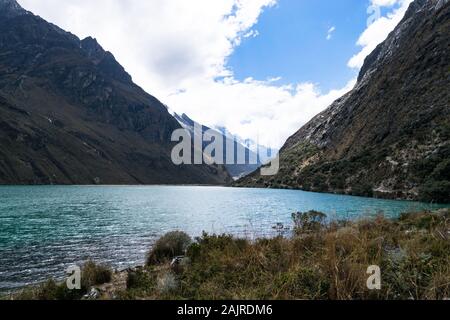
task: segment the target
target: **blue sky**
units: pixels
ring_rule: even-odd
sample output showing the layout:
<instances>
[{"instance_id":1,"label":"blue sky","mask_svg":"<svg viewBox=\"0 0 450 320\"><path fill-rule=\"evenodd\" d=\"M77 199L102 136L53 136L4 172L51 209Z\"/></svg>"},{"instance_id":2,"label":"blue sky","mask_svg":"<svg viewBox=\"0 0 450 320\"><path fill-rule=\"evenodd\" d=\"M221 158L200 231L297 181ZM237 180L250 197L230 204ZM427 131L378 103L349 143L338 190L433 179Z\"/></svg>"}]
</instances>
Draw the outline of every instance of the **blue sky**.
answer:
<instances>
[{"instance_id":1,"label":"blue sky","mask_svg":"<svg viewBox=\"0 0 450 320\"><path fill-rule=\"evenodd\" d=\"M81 38L93 35L106 50L111 51L139 85L166 104L171 112L185 113L198 122L211 127L226 127L229 131L242 137L257 140L266 146L281 147L286 139L312 118L353 87L356 77L365 57L394 29L403 16L411 0L169 0L17 0L27 9ZM368 9L375 5L381 13L374 18ZM277 82L271 78L282 78Z\"/></svg>"},{"instance_id":2,"label":"blue sky","mask_svg":"<svg viewBox=\"0 0 450 320\"><path fill-rule=\"evenodd\" d=\"M359 48L355 45L360 35L366 28L368 1L356 0L340 0L336 1L324 0L280 0L276 6L264 11L254 29L258 30L259 36L248 38L238 47L227 63L233 71L236 78L240 80L250 77L257 79L264 79L272 77L282 77L280 83L286 84L290 83L311 82L318 84L323 92L335 88L342 87L359 71L347 68L348 59L358 52ZM337 28L332 34L331 39L327 40L327 31L333 27Z\"/></svg>"}]
</instances>

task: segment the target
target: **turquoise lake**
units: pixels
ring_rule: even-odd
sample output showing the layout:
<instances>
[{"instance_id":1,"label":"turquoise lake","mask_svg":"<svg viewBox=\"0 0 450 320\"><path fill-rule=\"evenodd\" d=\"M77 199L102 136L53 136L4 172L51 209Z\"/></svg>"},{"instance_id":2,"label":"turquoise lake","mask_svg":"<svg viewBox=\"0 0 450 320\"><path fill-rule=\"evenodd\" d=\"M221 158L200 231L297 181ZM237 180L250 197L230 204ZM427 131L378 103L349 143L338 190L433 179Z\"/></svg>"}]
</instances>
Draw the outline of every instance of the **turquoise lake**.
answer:
<instances>
[{"instance_id":1,"label":"turquoise lake","mask_svg":"<svg viewBox=\"0 0 450 320\"><path fill-rule=\"evenodd\" d=\"M183 230L194 236L200 236L203 230L212 233L227 233L252 238L275 235L274 225L280 223L291 227L291 213L298 211L318 210L324 212L332 219L338 218L355 219L361 216L372 215L382 212L387 216L394 216L402 212L437 208L441 206L413 202L384 200L288 190L240 189L216 187L140 186L26 186L0 187L0 291L6 291L45 280L50 277L61 278L67 267L75 264L79 265L89 259L108 264L117 269L143 264L146 253L156 239L168 231Z\"/></svg>"}]
</instances>

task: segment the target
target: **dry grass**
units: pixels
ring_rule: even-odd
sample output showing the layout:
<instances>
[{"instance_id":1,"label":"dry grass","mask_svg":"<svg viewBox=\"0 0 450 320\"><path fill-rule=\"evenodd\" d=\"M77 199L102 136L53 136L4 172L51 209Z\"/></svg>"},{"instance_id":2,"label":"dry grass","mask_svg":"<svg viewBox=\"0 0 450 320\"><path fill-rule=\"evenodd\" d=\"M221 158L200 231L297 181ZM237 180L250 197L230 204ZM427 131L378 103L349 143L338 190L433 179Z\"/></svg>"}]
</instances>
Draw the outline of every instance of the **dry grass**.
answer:
<instances>
[{"instance_id":1,"label":"dry grass","mask_svg":"<svg viewBox=\"0 0 450 320\"><path fill-rule=\"evenodd\" d=\"M172 299L335 299L339 300L358 299L441 299L450 297L450 271L449 210L439 212L402 215L399 219L390 220L380 216L375 219L352 222L337 222L327 223L316 213L309 217L298 217L294 236L290 238L261 239L254 242L225 235L218 236L205 234L189 247L187 253L188 265L180 274L171 273L170 268L150 267L140 275L147 280L140 285L139 279L134 279L134 286L124 293L123 298ZM367 289L367 269L371 264L380 266L382 273L382 289L373 291ZM176 279L176 285L171 281L169 290L158 290L158 284L161 278Z\"/></svg>"},{"instance_id":2,"label":"dry grass","mask_svg":"<svg viewBox=\"0 0 450 320\"><path fill-rule=\"evenodd\" d=\"M170 234L162 238L150 253L148 266L120 275L128 278L126 289L118 289L117 299L270 299L328 299L339 300L362 299L450 299L450 209L433 212L401 215L398 219L387 219L381 216L374 219L327 222L324 216L317 212L293 214L294 234L290 238L281 237L251 241L226 235L202 235L185 250L187 238L183 233ZM38 288L26 289L16 299L76 299L81 297L50 280ZM89 262L84 268L85 278L84 291L111 278L109 270ZM382 290L369 290L366 285L368 277L367 270L370 265L377 265L382 269ZM170 264L170 258L180 255L183 251L186 256L175 266Z\"/></svg>"},{"instance_id":3,"label":"dry grass","mask_svg":"<svg viewBox=\"0 0 450 320\"><path fill-rule=\"evenodd\" d=\"M76 300L80 299L88 292L90 288L96 285L99 285L110 282L112 277L112 273L111 269L105 266L96 264L91 261L87 261L82 268L81 279L81 290L69 290L65 282L59 283L52 279L49 280L35 287L29 287L10 297L15 300Z\"/></svg>"}]
</instances>

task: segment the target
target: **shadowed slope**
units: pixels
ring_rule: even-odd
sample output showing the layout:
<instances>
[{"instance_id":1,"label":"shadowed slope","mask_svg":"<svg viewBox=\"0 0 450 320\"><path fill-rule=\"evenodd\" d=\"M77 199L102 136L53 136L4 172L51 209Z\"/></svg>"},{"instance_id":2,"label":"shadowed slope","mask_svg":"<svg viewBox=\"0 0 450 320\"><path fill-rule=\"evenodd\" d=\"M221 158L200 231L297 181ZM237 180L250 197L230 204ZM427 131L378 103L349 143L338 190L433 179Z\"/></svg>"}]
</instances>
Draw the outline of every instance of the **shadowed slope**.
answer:
<instances>
[{"instance_id":1,"label":"shadowed slope","mask_svg":"<svg viewBox=\"0 0 450 320\"><path fill-rule=\"evenodd\" d=\"M172 132L180 127L163 104L133 83L131 77L109 52L104 51L95 39L89 38L82 40L71 34L22 9L14 0L0 0L0 184L89 184L93 183L110 184L176 184L180 183L211 184L224 184L230 179L224 168L208 166L174 166L170 158L171 148L170 136Z\"/></svg>"}]
</instances>

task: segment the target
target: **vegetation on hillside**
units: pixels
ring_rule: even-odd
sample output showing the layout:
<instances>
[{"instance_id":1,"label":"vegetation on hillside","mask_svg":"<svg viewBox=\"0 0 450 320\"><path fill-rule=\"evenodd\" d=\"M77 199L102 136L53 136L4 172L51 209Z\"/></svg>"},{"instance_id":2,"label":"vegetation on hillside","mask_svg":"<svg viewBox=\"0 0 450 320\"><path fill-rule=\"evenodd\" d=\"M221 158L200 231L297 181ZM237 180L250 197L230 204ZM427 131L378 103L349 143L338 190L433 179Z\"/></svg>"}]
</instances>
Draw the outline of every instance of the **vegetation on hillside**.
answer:
<instances>
[{"instance_id":1,"label":"vegetation on hillside","mask_svg":"<svg viewBox=\"0 0 450 320\"><path fill-rule=\"evenodd\" d=\"M236 182L236 186L252 187L294 188L303 190L396 199L420 200L429 202L450 203L450 96L450 68L448 56L450 21L450 4L436 1L414 1L397 27L365 60L355 87L306 124L288 139L280 152L280 169L278 175L267 177L256 172Z\"/></svg>"},{"instance_id":2,"label":"vegetation on hillside","mask_svg":"<svg viewBox=\"0 0 450 320\"><path fill-rule=\"evenodd\" d=\"M404 154L412 155L425 153L421 148L423 141L416 141L407 152L403 150L394 157L388 155L396 154L395 150L387 148L367 148L355 155L337 160L326 160L319 149L308 143L300 144L288 152L282 153L280 159L280 170L276 176L259 176L258 171L233 184L237 187L289 188L317 192L328 192L358 196L400 199L407 198L427 202L450 203L450 144L444 143L432 151L429 155L410 160L404 164L400 164L399 159ZM407 194L400 190L414 190L413 194Z\"/></svg>"}]
</instances>

